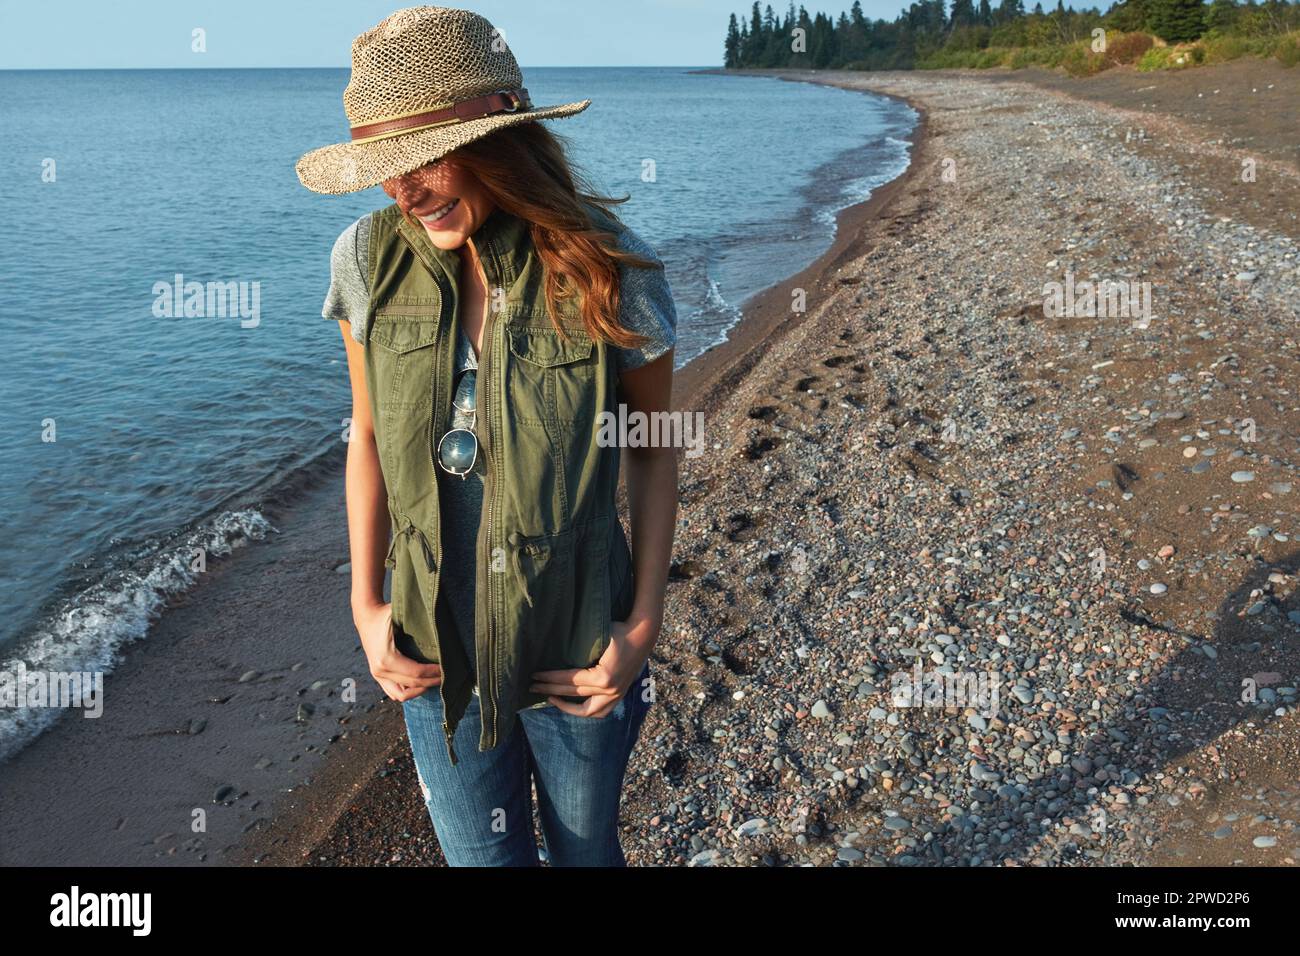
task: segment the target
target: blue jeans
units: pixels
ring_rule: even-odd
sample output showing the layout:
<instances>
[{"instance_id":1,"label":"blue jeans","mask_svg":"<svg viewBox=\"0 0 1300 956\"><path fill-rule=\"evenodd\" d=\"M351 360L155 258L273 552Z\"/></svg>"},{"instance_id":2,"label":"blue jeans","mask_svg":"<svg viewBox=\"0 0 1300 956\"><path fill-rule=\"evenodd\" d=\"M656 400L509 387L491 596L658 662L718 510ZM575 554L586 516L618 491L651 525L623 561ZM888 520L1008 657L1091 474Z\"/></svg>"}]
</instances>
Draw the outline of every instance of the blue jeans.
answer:
<instances>
[{"instance_id":1,"label":"blue jeans","mask_svg":"<svg viewBox=\"0 0 1300 956\"><path fill-rule=\"evenodd\" d=\"M479 752L480 698L473 694L453 737L459 763L451 765L442 728L443 708L439 686L403 703L406 726L424 798L438 841L450 866L539 866L532 811L532 786L535 782L543 837L552 866L626 866L618 835L619 806L625 769L648 710L649 662L620 701L604 718L577 717L552 706L521 710L510 734L491 751Z\"/></svg>"}]
</instances>

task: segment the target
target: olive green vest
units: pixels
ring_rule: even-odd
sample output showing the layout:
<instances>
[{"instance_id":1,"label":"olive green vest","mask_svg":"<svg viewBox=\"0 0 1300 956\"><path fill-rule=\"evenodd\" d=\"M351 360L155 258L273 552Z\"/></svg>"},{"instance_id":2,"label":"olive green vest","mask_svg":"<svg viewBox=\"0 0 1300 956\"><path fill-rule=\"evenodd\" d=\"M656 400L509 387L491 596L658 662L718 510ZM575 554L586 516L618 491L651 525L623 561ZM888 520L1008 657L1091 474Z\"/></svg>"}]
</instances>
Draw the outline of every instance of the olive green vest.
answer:
<instances>
[{"instance_id":1,"label":"olive green vest","mask_svg":"<svg viewBox=\"0 0 1300 956\"><path fill-rule=\"evenodd\" d=\"M543 292L544 270L524 221L497 208L472 237L486 277L489 305L478 369L476 431L485 465L483 508L478 535L474 647L481 711L480 751L495 748L511 731L519 709L550 704L528 688L533 671L591 667L609 646L611 619L626 619L633 602L632 558L616 509L620 449L597 444L599 411L617 412L618 377L613 347L586 334L574 299L561 304L560 317L569 338L560 337L547 312ZM458 297L459 255L434 248L421 228L411 228L394 204L372 214L368 270L371 294L365 336L365 375L392 525L390 556L393 633L397 650L417 661L441 664L445 738L452 763L458 762L451 739L473 693L470 665L438 591L443 550L434 450L450 426L454 354L459 334Z\"/></svg>"}]
</instances>

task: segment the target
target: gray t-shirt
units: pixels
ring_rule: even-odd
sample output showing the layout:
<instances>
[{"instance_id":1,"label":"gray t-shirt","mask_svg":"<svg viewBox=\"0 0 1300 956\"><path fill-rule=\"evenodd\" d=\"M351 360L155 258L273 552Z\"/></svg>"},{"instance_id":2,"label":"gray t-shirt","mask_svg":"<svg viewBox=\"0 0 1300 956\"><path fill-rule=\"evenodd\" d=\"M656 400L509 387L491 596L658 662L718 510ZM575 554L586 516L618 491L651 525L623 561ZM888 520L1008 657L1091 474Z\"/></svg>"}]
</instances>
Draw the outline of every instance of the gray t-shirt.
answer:
<instances>
[{"instance_id":1,"label":"gray t-shirt","mask_svg":"<svg viewBox=\"0 0 1300 956\"><path fill-rule=\"evenodd\" d=\"M619 371L635 369L658 358L674 347L676 339L676 313L670 287L661 270L642 269L620 266L620 300L619 321L624 327L649 337L650 341L639 348L614 348ZM350 322L353 339L363 342L365 316L369 300L367 268L371 217L366 215L353 222L338 236L331 254L331 280L322 311L323 318ZM619 248L663 265L652 248L625 224L617 231Z\"/></svg>"},{"instance_id":2,"label":"gray t-shirt","mask_svg":"<svg viewBox=\"0 0 1300 956\"><path fill-rule=\"evenodd\" d=\"M440 591L471 665L475 671L474 627L476 544L483 494L483 462L480 456L470 474L463 479L436 468L441 506L441 533L444 556ZM638 368L664 355L676 342L676 315L671 290L661 270L620 267L620 321L623 326L651 338L641 348L613 348L620 372ZM348 226L336 241L331 256L331 282L322 312L324 318L349 321L353 338L362 343L369 295L367 266L370 220L367 214ZM624 225L619 233L619 248L663 264L649 245ZM477 367L477 359L470 341L462 330L456 348L455 371Z\"/></svg>"}]
</instances>

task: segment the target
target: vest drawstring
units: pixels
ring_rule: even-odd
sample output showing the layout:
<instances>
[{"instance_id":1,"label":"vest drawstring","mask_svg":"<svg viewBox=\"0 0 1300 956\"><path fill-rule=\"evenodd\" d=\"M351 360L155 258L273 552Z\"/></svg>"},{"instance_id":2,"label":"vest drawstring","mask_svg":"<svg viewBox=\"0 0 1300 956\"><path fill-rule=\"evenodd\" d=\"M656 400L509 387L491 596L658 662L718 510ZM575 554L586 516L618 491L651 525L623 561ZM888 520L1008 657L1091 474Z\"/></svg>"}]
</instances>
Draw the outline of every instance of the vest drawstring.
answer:
<instances>
[{"instance_id":1,"label":"vest drawstring","mask_svg":"<svg viewBox=\"0 0 1300 956\"><path fill-rule=\"evenodd\" d=\"M400 535L404 533L405 529L402 529L392 532L390 543L384 563L385 567L389 569L395 569L396 562L395 557L396 544Z\"/></svg>"},{"instance_id":2,"label":"vest drawstring","mask_svg":"<svg viewBox=\"0 0 1300 956\"><path fill-rule=\"evenodd\" d=\"M523 550L528 547L528 542L516 532L512 532L508 538L508 542L513 548L513 564L525 601L533 608L533 604L527 584L527 578L523 569L520 555Z\"/></svg>"},{"instance_id":3,"label":"vest drawstring","mask_svg":"<svg viewBox=\"0 0 1300 956\"><path fill-rule=\"evenodd\" d=\"M436 561L432 548L423 532L412 522L408 520L408 524L393 534L385 561L385 566L391 569L395 568L395 553L397 541L400 535L411 534L418 536L425 558L427 566L430 571L436 570Z\"/></svg>"},{"instance_id":4,"label":"vest drawstring","mask_svg":"<svg viewBox=\"0 0 1300 956\"><path fill-rule=\"evenodd\" d=\"M419 538L425 557L428 570L432 571L436 570L436 561L432 548L423 532L413 524L409 527Z\"/></svg>"}]
</instances>

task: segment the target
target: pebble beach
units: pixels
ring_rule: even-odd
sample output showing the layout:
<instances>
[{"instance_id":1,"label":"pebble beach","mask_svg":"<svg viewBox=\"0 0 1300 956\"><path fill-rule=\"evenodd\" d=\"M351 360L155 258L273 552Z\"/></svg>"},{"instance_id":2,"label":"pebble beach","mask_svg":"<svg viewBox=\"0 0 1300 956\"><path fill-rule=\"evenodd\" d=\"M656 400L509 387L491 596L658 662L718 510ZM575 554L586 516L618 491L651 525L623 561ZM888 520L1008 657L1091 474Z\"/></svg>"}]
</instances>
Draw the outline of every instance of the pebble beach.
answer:
<instances>
[{"instance_id":1,"label":"pebble beach","mask_svg":"<svg viewBox=\"0 0 1300 956\"><path fill-rule=\"evenodd\" d=\"M674 405L705 414L707 452L682 461L679 523L663 632L651 661L657 695L628 769L621 821L629 866L902 866L1293 865L1300 856L1300 519L1300 378L1298 216L1294 113L1300 81L1266 64L1186 71L1176 89L1130 71L1080 95L1042 77L961 73L777 74L900 97L921 113L908 173L839 217L839 239L819 262L750 301L729 340L679 372ZM337 726L313 779L250 822L224 862L323 865L425 865L443 862L419 793L398 705L369 693L354 707L317 706ZM1046 307L1047 289L1086 282L1143 287L1151 307L1136 317ZM897 696L901 677L968 675L996 693L967 704ZM1236 99L1213 109L1260 118L1256 126L1195 116L1186 101L1217 87Z\"/></svg>"}]
</instances>

